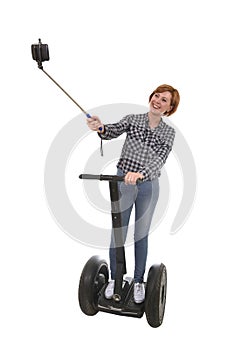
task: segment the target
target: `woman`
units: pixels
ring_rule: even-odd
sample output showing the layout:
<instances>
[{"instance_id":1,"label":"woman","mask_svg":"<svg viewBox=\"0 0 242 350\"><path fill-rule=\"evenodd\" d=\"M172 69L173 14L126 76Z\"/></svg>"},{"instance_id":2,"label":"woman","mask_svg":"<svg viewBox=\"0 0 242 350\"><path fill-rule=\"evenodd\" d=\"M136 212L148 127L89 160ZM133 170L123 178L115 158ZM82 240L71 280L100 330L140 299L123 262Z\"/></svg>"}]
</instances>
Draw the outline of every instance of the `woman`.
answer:
<instances>
[{"instance_id":1,"label":"woman","mask_svg":"<svg viewBox=\"0 0 242 350\"><path fill-rule=\"evenodd\" d=\"M121 183L119 187L121 194L122 228L123 226L124 242L127 235L129 221L133 205L135 205L135 222L134 237L135 243L134 300L137 304L143 302L145 297L145 289L143 279L145 271L147 257L148 237L150 227L153 215L159 194L159 184L158 177L160 176L161 170L172 148L175 135L175 129L165 123L162 117L167 117L173 114L177 109L180 99L178 91L169 85L163 84L156 88L149 97L149 113L134 115L126 115L119 123L103 125L100 119L96 116L87 119L88 126L92 131L97 131L102 139L109 140L117 137L126 132L127 136L123 146L120 158L117 165L118 170L117 175L125 175L125 184ZM116 268L116 259L113 238L112 236L110 250L110 257L111 279L105 291L105 297L109 299L112 298L114 291L114 283ZM136 185L138 179L143 180Z\"/></svg>"}]
</instances>

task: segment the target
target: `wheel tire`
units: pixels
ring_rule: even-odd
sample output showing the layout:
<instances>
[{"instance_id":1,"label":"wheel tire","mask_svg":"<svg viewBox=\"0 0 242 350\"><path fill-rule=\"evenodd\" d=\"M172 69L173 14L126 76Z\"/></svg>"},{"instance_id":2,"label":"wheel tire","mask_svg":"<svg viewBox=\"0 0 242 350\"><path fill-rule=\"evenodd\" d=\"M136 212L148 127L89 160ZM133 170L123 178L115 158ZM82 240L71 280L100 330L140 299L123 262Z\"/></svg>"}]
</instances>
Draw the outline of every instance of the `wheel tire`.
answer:
<instances>
[{"instance_id":1,"label":"wheel tire","mask_svg":"<svg viewBox=\"0 0 242 350\"><path fill-rule=\"evenodd\" d=\"M109 275L107 262L98 256L93 256L88 260L83 269L80 279L78 294L79 300L79 304L81 309L85 314L90 316L95 315L98 311L97 304L98 306L98 295L100 291L104 284L108 282Z\"/></svg>"},{"instance_id":2,"label":"wheel tire","mask_svg":"<svg viewBox=\"0 0 242 350\"><path fill-rule=\"evenodd\" d=\"M167 283L167 274L165 265L162 264L158 265L152 265L148 273L146 287L145 310L147 321L151 327L157 328L162 324L164 316L166 299Z\"/></svg>"}]
</instances>

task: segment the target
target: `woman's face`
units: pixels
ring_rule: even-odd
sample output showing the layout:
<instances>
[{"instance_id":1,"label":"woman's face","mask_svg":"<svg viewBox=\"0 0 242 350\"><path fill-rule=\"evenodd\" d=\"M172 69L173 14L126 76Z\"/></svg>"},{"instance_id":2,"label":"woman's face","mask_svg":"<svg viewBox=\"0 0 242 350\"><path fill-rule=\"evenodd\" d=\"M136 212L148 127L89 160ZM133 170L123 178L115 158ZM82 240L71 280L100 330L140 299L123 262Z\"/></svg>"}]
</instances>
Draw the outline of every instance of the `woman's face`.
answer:
<instances>
[{"instance_id":1,"label":"woman's face","mask_svg":"<svg viewBox=\"0 0 242 350\"><path fill-rule=\"evenodd\" d=\"M169 91L165 91L165 92L158 93L158 92L153 95L150 102L150 110L153 114L158 115L160 115L171 110L171 102L172 96L170 92Z\"/></svg>"}]
</instances>

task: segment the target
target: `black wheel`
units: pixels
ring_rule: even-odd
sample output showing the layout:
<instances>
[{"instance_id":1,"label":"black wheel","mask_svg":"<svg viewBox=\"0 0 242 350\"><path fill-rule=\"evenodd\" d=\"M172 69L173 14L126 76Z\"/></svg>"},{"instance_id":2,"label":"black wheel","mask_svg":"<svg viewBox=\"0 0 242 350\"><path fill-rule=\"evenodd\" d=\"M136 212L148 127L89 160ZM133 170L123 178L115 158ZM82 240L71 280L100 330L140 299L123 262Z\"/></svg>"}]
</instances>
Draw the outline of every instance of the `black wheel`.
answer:
<instances>
[{"instance_id":1,"label":"black wheel","mask_svg":"<svg viewBox=\"0 0 242 350\"><path fill-rule=\"evenodd\" d=\"M98 311L97 305L98 301L98 295L100 291L104 284L108 282L109 275L108 270L108 266L106 261L97 256L93 256L88 260L83 269L80 279L78 294L79 300L79 304L81 309L85 314L90 316L95 315Z\"/></svg>"},{"instance_id":2,"label":"black wheel","mask_svg":"<svg viewBox=\"0 0 242 350\"><path fill-rule=\"evenodd\" d=\"M148 276L146 286L145 309L146 317L148 322L150 326L155 328L160 326L162 324L165 310L166 297L167 285L167 274L165 265L161 264L159 265L152 265L148 273Z\"/></svg>"}]
</instances>

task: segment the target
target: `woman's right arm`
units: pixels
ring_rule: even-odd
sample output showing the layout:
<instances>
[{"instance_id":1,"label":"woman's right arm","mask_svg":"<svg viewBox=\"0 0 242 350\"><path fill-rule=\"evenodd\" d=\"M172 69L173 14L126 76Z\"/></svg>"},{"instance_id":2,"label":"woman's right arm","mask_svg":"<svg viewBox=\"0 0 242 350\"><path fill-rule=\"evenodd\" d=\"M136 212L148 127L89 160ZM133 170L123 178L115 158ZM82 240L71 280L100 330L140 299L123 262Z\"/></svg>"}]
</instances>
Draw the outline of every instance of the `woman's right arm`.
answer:
<instances>
[{"instance_id":1,"label":"woman's right arm","mask_svg":"<svg viewBox=\"0 0 242 350\"><path fill-rule=\"evenodd\" d=\"M126 131L128 130L130 122L129 122L131 115L128 115L121 119L122 120L117 123L111 124L106 124L104 125L99 118L100 117L94 116L90 118L87 118L87 123L90 129L94 131L97 131L102 139L111 140L109 139L116 138Z\"/></svg>"}]
</instances>

